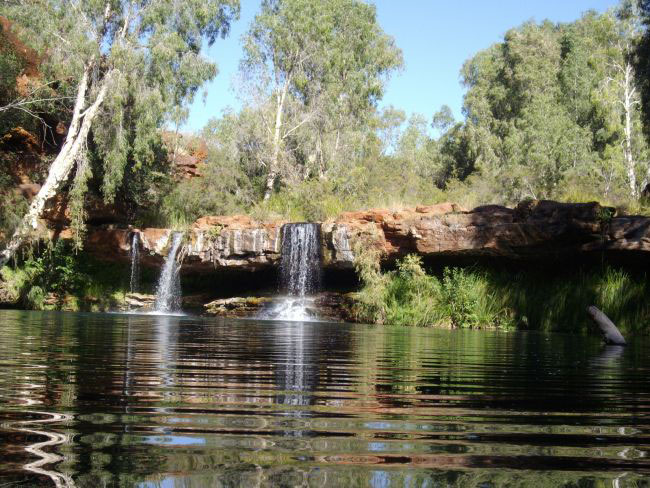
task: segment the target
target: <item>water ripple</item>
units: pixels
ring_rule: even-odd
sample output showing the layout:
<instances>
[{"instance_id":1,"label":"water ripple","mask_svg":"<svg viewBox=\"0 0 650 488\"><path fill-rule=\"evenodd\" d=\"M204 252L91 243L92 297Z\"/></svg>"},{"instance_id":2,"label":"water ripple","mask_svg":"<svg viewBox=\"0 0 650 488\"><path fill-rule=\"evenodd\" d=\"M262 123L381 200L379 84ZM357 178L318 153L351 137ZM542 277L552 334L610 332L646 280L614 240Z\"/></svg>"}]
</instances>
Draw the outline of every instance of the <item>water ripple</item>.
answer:
<instances>
[{"instance_id":1,"label":"water ripple","mask_svg":"<svg viewBox=\"0 0 650 488\"><path fill-rule=\"evenodd\" d=\"M604 348L596 338L536 334L436 330L243 320L204 320L190 317L4 312L0 312L5 338L0 345L0 486L186 486L481 486L644 486L642 480L650 474L650 386L647 382L649 342L641 338L626 348Z\"/></svg>"}]
</instances>

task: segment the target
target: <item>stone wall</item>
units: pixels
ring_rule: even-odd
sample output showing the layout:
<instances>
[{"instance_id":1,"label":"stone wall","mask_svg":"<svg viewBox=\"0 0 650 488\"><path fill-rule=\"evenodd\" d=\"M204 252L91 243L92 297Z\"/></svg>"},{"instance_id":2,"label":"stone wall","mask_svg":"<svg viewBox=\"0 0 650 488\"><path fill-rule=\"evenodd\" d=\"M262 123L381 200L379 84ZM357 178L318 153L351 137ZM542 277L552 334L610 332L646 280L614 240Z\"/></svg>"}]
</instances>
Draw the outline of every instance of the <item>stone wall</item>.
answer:
<instances>
[{"instance_id":1,"label":"stone wall","mask_svg":"<svg viewBox=\"0 0 650 488\"><path fill-rule=\"evenodd\" d=\"M615 210L595 203L576 204L547 201L526 201L513 208L492 205L479 207L469 211L450 203L392 211L380 209L345 213L333 220L321 223L323 262L325 269L353 269L355 243L377 249L385 260L392 260L410 253L416 253L425 258L450 257L498 257L516 260L531 260L603 252L623 252L636 256L650 254L650 218L634 216L615 217ZM286 221L256 221L246 216L208 216L198 220L187 230L183 266L184 272L213 272L220 269L253 271L278 266L280 258L281 230ZM167 252L172 230L148 228L143 229L104 226L89 232L85 248L100 259L128 261L132 232L140 233L142 265L147 266L160 266Z\"/></svg>"}]
</instances>

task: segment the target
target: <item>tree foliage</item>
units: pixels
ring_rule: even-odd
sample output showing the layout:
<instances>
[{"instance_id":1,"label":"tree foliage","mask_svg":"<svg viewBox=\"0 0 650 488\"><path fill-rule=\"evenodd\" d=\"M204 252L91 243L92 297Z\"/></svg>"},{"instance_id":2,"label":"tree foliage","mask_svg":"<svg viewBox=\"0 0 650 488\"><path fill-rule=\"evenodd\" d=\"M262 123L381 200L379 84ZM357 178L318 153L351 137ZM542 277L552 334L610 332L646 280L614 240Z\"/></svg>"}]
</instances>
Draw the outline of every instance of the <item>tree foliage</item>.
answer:
<instances>
[{"instance_id":1,"label":"tree foliage","mask_svg":"<svg viewBox=\"0 0 650 488\"><path fill-rule=\"evenodd\" d=\"M325 178L347 148L351 150L356 139L348 133L352 127L367 120L383 93L385 81L390 73L402 65L401 53L378 24L374 7L359 0L310 1L306 0L265 0L243 41L245 54L241 64L242 78L247 84L249 106L257 110L264 125L264 134L258 160L266 169L265 199L269 199L279 178L291 184L313 176Z\"/></svg>"},{"instance_id":2,"label":"tree foliage","mask_svg":"<svg viewBox=\"0 0 650 488\"><path fill-rule=\"evenodd\" d=\"M266 1L244 39L245 53L239 82L246 106L239 114L230 113L218 123L236 124L237 145L220 160L242 171L252 202L243 210L314 219L345 209L373 206L396 206L456 199L467 205L486 203L513 203L525 198L553 198L563 200L596 199L637 209L640 197L649 180L650 157L640 105L644 80L636 48L643 32L641 12L632 1L623 0L618 7L601 14L591 11L572 23L528 22L507 32L503 40L476 54L464 64L460 76L466 89L462 120L456 120L450 108L443 105L429 121L419 114L408 115L395 107L376 108L387 75L401 64L398 50L376 25L373 8L353 1L313 2L293 1ZM222 137L213 132L209 137L219 141Z\"/></svg>"},{"instance_id":3,"label":"tree foliage","mask_svg":"<svg viewBox=\"0 0 650 488\"><path fill-rule=\"evenodd\" d=\"M650 138L650 0L639 0L639 7L643 29L642 36L636 47L635 58L635 66L639 83L641 88L641 95L644 119L644 125L646 136Z\"/></svg>"},{"instance_id":4,"label":"tree foliage","mask_svg":"<svg viewBox=\"0 0 650 488\"><path fill-rule=\"evenodd\" d=\"M232 19L238 15L238 0L192 0L180 2L169 0L125 1L119 0L49 0L38 2L22 0L5 2L1 13L21 26L21 33L37 51L46 53L44 63L57 80L72 80L75 87L74 105L69 106L70 114L67 138L50 169L49 175L24 220L3 254L4 261L18 248L41 213L46 200L55 195L71 176L74 183L71 191L74 229L82 230L84 218L83 202L91 172L91 159L94 155L100 162L103 194L107 201L112 201L123 181L127 166L135 172L150 166L155 160L160 138L159 128L165 123L181 121L186 113L186 106L201 85L216 75L215 64L200 55L201 44L205 41L209 44L227 33Z\"/></svg>"},{"instance_id":5,"label":"tree foliage","mask_svg":"<svg viewBox=\"0 0 650 488\"><path fill-rule=\"evenodd\" d=\"M648 181L648 147L642 135L636 77L632 65L632 49L639 35L638 14L631 3L624 2L617 10L599 14L588 12L579 20L570 24L528 23L507 33L503 41L479 53L464 65L462 75L467 91L464 103L466 122L460 129L466 147L451 159L462 166L467 159L484 177L495 181L496 200L510 202L524 198L567 198L571 188L580 187L579 192L588 192L603 199L635 199Z\"/></svg>"},{"instance_id":6,"label":"tree foliage","mask_svg":"<svg viewBox=\"0 0 650 488\"><path fill-rule=\"evenodd\" d=\"M202 139L208 149L197 178L175 180L162 141L162 128L178 125L198 87L217 72L213 64L200 56L200 45L226 33L238 7L234 0L183 3L159 0L138 3L49 1L27 15L22 2L7 3L2 12L20 21L20 34L40 51L48 43L43 79L59 81L68 120L74 118L74 100L86 72L88 78L82 115L104 94L94 121L67 180L75 211L83 217L83 198L87 189L103 193L105 198L127 203L138 223L184 223L208 213L247 212L260 217L279 215L294 219L321 220L348 209L433 203L453 198L468 206L483 203L512 203L525 198L596 199L639 210L650 175L647 122L641 106L648 106L647 3L623 0L618 7L604 13L588 12L572 23L528 22L507 32L503 39L467 60L460 73L466 92L461 119L444 105L430 119L392 107L378 107L389 76L402 66L401 52L377 22L375 7L359 0L265 0L242 40L244 52L237 86L244 102L241 111L227 111L194 137Z\"/></svg>"}]
</instances>

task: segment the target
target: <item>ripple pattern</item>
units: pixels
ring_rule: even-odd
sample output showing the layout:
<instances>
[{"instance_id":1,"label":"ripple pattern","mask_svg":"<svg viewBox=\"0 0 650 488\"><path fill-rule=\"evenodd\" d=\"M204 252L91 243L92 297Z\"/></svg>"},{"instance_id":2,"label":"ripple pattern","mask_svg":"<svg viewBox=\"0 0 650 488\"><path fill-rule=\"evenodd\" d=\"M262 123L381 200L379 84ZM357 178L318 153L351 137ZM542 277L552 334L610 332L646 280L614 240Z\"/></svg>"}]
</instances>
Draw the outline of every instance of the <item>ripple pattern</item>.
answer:
<instances>
[{"instance_id":1,"label":"ripple pattern","mask_svg":"<svg viewBox=\"0 0 650 488\"><path fill-rule=\"evenodd\" d=\"M547 487L650 486L650 387L647 361L650 343L641 337L626 348L601 346L598 337L362 326L341 324L202 319L187 317L0 311L4 337L0 343L0 486L115 487L287 486L458 487L528 486Z\"/></svg>"}]
</instances>

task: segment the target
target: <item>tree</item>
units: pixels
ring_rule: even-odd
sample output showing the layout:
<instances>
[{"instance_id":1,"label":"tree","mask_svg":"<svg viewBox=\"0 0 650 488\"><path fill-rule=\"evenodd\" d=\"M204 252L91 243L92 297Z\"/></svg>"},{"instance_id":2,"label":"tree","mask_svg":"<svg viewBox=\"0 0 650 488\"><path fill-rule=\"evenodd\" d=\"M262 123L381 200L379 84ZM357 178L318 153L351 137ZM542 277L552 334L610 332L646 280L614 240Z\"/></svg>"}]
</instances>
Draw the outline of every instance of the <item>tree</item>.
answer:
<instances>
[{"instance_id":1,"label":"tree","mask_svg":"<svg viewBox=\"0 0 650 488\"><path fill-rule=\"evenodd\" d=\"M641 20L636 1L632 0L624 0L616 11L616 23L617 35L612 42L607 64L609 68L606 83L613 87L615 102L621 114L623 137L622 146L631 198L637 198L639 194L637 148L635 148L636 128L635 119L637 119L641 102L637 86L633 62L634 48L640 36L641 30Z\"/></svg>"},{"instance_id":2,"label":"tree","mask_svg":"<svg viewBox=\"0 0 650 488\"><path fill-rule=\"evenodd\" d=\"M639 14L632 2L625 0L617 9L603 14L588 12L580 19L569 24L527 23L506 33L504 40L479 53L465 64L462 74L467 90L464 102L465 123L448 131L442 138L441 149L444 167L450 167L452 163L480 173L484 179L493 181L497 198L510 202L525 198L572 198L576 195L634 200L647 182L647 145L641 136L638 91L631 54L639 33Z\"/></svg>"},{"instance_id":3,"label":"tree","mask_svg":"<svg viewBox=\"0 0 650 488\"><path fill-rule=\"evenodd\" d=\"M642 35L636 47L634 59L635 70L640 89L640 93L642 104L645 130L647 138L650 138L650 0L639 0L639 6L642 24Z\"/></svg>"},{"instance_id":4,"label":"tree","mask_svg":"<svg viewBox=\"0 0 650 488\"><path fill-rule=\"evenodd\" d=\"M245 58L241 64L244 77L258 87L256 104L270 106L271 115L265 122L269 140L270 153L263 158L267 173L264 198L270 198L281 170L282 149L295 149L301 144L296 138L300 129L310 123L316 130L316 161L323 173L323 135L331 129L340 136L344 123L360 118L375 106L382 95L386 77L402 63L401 54L390 37L385 34L377 23L375 8L359 0L264 0L261 11L256 17L244 40ZM334 144L335 150L341 138L335 138Z\"/></svg>"},{"instance_id":5,"label":"tree","mask_svg":"<svg viewBox=\"0 0 650 488\"><path fill-rule=\"evenodd\" d=\"M455 120L451 108L447 105L443 105L433 116L431 126L441 134L447 131L453 125Z\"/></svg>"},{"instance_id":6,"label":"tree","mask_svg":"<svg viewBox=\"0 0 650 488\"><path fill-rule=\"evenodd\" d=\"M105 198L110 201L122 181L127 160L133 160L136 168L144 166L155 157L155 144L161 124L170 119L181 120L184 114L183 109L203 83L216 75L216 66L199 55L203 40L210 44L228 32L230 23L238 14L238 0L150 0L136 1L108 0L102 1L46 0L38 2L19 0L5 3L1 13L21 26L30 43L41 51L47 51L47 64L58 71L59 78L73 78L77 83L65 142L51 166L46 180L32 202L27 213L0 257L0 265L4 265L22 244L37 224L46 202L58 192L72 175L73 179L71 192L74 228L81 229L83 222L83 199L90 174L89 147L101 159L104 171L103 190Z\"/></svg>"}]
</instances>

